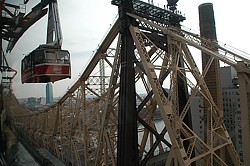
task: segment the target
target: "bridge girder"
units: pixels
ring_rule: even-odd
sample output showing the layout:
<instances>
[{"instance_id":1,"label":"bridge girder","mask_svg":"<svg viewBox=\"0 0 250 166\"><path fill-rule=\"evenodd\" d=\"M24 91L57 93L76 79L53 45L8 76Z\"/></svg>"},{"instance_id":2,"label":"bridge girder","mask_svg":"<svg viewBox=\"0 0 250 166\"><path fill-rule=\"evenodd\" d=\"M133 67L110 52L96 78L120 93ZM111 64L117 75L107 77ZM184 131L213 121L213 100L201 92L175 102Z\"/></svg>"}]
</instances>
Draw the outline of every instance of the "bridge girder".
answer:
<instances>
[{"instance_id":1,"label":"bridge girder","mask_svg":"<svg viewBox=\"0 0 250 166\"><path fill-rule=\"evenodd\" d=\"M239 71L249 75L250 71L249 67L237 65L237 60L245 60L242 56L230 51L216 42L199 37L199 35L190 33L180 29L169 26L162 26L147 19L128 13L129 16L137 20L140 26L129 26L135 46L134 68L135 72L136 92L138 104L138 131L141 138L138 142L140 162L144 165L151 163L150 159L158 153L165 155L164 162L168 165L189 165L193 163L205 165L228 165L231 160L236 165L241 165L241 163L223 122L222 112L215 103L204 81L204 77L214 58L222 61L234 67ZM78 165L116 165L118 112L119 86L120 58L121 41L119 31L119 22L116 22L97 51L86 69L75 84L69 89L59 102L45 110L36 113L32 113L13 105L17 105L16 100L8 100L6 95L6 108L16 125L16 129L24 134L33 146L37 148L47 148L56 156L67 164ZM209 106L207 111L206 140L199 136L184 120L188 113L195 96L203 97ZM183 110L179 110L177 78L180 74L187 84L191 94ZM189 48L191 46L206 52L212 57L202 73L199 68ZM103 82L98 65L99 60L104 60L106 83L105 88L97 83ZM164 127L158 130L154 115L158 115L164 120ZM165 42L159 48L159 42L149 37L152 32L157 32L155 37L161 41L165 37ZM218 155L223 148L229 156L229 160L225 160ZM184 68L179 67L180 58L184 59ZM216 47L225 52L214 52L212 47ZM191 80L185 73L192 74ZM250 62L246 58L245 63Z\"/></svg>"}]
</instances>

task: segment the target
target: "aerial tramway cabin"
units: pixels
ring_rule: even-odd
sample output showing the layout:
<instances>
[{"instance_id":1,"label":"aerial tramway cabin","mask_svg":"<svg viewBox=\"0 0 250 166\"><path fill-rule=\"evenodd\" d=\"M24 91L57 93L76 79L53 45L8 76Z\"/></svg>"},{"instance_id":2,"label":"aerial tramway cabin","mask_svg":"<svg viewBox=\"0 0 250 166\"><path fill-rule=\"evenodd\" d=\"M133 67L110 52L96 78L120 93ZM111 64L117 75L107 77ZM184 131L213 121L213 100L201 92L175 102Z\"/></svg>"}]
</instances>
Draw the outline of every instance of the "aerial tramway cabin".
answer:
<instances>
[{"instance_id":1,"label":"aerial tramway cabin","mask_svg":"<svg viewBox=\"0 0 250 166\"><path fill-rule=\"evenodd\" d=\"M40 45L39 47L34 50L29 54L22 59L21 66L22 83L40 83L55 82L63 79L70 78L71 78L71 73L70 56L69 52L66 50L62 50L57 47L48 45Z\"/></svg>"}]
</instances>

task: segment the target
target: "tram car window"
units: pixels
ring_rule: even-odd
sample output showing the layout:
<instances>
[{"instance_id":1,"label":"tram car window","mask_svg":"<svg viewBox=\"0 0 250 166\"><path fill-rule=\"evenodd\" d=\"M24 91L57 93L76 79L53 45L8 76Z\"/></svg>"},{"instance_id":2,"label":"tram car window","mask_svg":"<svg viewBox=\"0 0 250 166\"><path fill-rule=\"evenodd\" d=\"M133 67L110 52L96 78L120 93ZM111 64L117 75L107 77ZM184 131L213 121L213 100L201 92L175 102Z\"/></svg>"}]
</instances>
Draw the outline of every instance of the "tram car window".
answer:
<instances>
[{"instance_id":1,"label":"tram car window","mask_svg":"<svg viewBox=\"0 0 250 166\"><path fill-rule=\"evenodd\" d=\"M51 46L46 46L42 45L44 46L40 46L29 54L30 55L25 56L21 64L22 83L42 83L53 82L68 78L71 78L71 73L70 56L69 51L56 48L55 48Z\"/></svg>"}]
</instances>

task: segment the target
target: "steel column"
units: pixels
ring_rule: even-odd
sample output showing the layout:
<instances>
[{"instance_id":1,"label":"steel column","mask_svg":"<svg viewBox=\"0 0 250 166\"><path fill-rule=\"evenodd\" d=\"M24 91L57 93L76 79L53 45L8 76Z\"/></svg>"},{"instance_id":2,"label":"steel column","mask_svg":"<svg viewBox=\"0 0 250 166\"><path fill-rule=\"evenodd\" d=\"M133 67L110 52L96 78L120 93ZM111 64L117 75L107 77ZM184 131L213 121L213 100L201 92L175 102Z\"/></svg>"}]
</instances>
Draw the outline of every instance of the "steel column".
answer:
<instances>
[{"instance_id":1,"label":"steel column","mask_svg":"<svg viewBox=\"0 0 250 166\"><path fill-rule=\"evenodd\" d=\"M132 4L132 0L124 0L119 8L119 19L121 23L121 28L120 30L122 42L121 49L121 62L120 85L119 99L118 122L118 136L117 159L117 166L136 166L139 164L138 149L138 143L137 122L136 99L135 94L135 75L134 68L133 57L135 57L134 52L134 44L133 39L129 30L129 27L131 23L132 19L127 16L126 12L133 10Z\"/></svg>"},{"instance_id":2,"label":"steel column","mask_svg":"<svg viewBox=\"0 0 250 166\"><path fill-rule=\"evenodd\" d=\"M1 29L0 34L0 71L2 74L3 70L2 72L3 60L3 56L2 41L3 37L2 30L3 25L2 20L2 8L0 5L0 11L1 15L0 22L0 31ZM3 108L2 92L2 78L0 78L0 82L1 80L0 85L1 83L0 88L0 115L1 115ZM4 2L1 1L0 3L2 6Z\"/></svg>"},{"instance_id":3,"label":"steel column","mask_svg":"<svg viewBox=\"0 0 250 166\"><path fill-rule=\"evenodd\" d=\"M0 52L1 50L0 55L0 69L1 71L0 71L2 75L2 59L3 59L2 54L3 56L2 51L3 53L2 46L2 7L0 7L1 18L0 19L0 29L1 27L0 36ZM3 108L3 100L2 96L3 92L2 82L2 78L0 78L0 82L1 80L0 85L0 119L1 117L1 116ZM2 132L4 131L1 131L2 127L1 124L3 123L0 123L0 154L4 152L4 144L2 138ZM4 2L1 2L1 6L2 4ZM0 120L1 122L1 118Z\"/></svg>"}]
</instances>

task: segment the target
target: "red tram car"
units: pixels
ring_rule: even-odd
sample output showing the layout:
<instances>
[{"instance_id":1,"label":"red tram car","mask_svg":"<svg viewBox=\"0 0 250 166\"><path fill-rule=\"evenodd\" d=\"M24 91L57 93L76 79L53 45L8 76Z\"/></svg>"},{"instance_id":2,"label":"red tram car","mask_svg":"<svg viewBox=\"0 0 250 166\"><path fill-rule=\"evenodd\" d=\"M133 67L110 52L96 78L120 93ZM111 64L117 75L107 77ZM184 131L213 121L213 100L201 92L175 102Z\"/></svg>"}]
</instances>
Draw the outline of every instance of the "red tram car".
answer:
<instances>
[{"instance_id":1,"label":"red tram car","mask_svg":"<svg viewBox=\"0 0 250 166\"><path fill-rule=\"evenodd\" d=\"M57 48L53 46L45 45L40 45L40 46L29 54L30 55L25 56L21 63L21 67L22 83L42 83L53 82L61 80L67 78L71 78L71 73L70 56L69 52L66 50L62 50Z\"/></svg>"}]
</instances>

